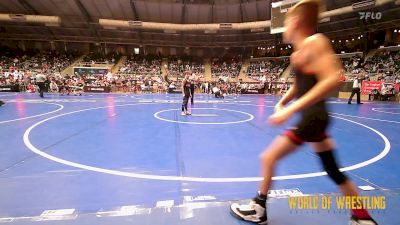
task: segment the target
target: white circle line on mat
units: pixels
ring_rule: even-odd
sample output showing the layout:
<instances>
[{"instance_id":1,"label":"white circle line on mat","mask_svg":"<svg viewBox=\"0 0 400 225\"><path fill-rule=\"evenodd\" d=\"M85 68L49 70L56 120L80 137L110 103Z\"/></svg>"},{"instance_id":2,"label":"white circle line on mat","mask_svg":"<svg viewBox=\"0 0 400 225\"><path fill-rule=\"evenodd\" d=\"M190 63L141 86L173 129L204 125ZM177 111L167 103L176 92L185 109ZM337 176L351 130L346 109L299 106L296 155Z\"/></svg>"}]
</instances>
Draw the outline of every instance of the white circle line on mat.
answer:
<instances>
[{"instance_id":1,"label":"white circle line on mat","mask_svg":"<svg viewBox=\"0 0 400 225\"><path fill-rule=\"evenodd\" d=\"M40 102L23 102L26 103L34 103L38 104L39 103L44 104L55 105L59 106L59 108L55 110L48 112L31 116L25 117L14 119L2 121L0 121L0 124L12 122L17 121L33 118L42 116L54 113L59 111L63 109L64 107L63 105L54 103ZM12 102L7 103L8 104Z\"/></svg>"},{"instance_id":2,"label":"white circle line on mat","mask_svg":"<svg viewBox=\"0 0 400 225\"><path fill-rule=\"evenodd\" d=\"M369 120L373 120L378 121L392 123L399 123L400 125L400 121L396 121L388 120L380 119L365 117L356 116L352 115L345 114L335 113L329 113L329 114L341 116L344 116L356 118Z\"/></svg>"},{"instance_id":3,"label":"white circle line on mat","mask_svg":"<svg viewBox=\"0 0 400 225\"><path fill-rule=\"evenodd\" d=\"M242 114L249 116L249 118L241 120L236 121L220 122L199 122L185 121L171 120L163 118L160 115L161 113L171 111L178 111L181 109L168 109L159 111L155 113L154 114L153 116L158 119L163 121L175 123L189 124L204 125L222 125L233 124L242 123L250 121L254 119L254 117L252 114L240 111L227 109L215 108L194 108L191 110L202 110L206 109L211 110L234 112Z\"/></svg>"},{"instance_id":4,"label":"white circle line on mat","mask_svg":"<svg viewBox=\"0 0 400 225\"><path fill-rule=\"evenodd\" d=\"M52 161L77 168L83 169L96 172L113 175L135 178L156 180L173 181L205 182L216 183L245 182L252 182L261 181L263 177L248 177L226 178L188 177L190 176L168 176L144 174L129 172L107 169L81 164L56 157L45 152L35 147L30 141L29 136L32 130L36 127L50 120L64 116L80 112L104 108L139 105L145 105L143 104L127 104L125 105L120 105L99 107L91 108L65 113L47 118L36 123L27 129L24 133L23 140L28 149L37 154ZM387 137L377 130L364 124L347 119L335 116L331 116L333 117L359 125L372 131L380 136L385 145L383 150L376 156L370 159L360 163L339 169L342 171L349 171L361 168L377 162L386 156L390 151L391 145ZM327 175L326 172L315 172L313 173L309 173L289 175L278 176L271 178L274 180L281 180L298 179L316 177Z\"/></svg>"},{"instance_id":5,"label":"white circle line on mat","mask_svg":"<svg viewBox=\"0 0 400 225\"><path fill-rule=\"evenodd\" d=\"M400 109L400 108L372 108L372 111L384 113L391 114L397 114L395 115L400 114L400 112L392 112L382 111L385 109Z\"/></svg>"}]
</instances>

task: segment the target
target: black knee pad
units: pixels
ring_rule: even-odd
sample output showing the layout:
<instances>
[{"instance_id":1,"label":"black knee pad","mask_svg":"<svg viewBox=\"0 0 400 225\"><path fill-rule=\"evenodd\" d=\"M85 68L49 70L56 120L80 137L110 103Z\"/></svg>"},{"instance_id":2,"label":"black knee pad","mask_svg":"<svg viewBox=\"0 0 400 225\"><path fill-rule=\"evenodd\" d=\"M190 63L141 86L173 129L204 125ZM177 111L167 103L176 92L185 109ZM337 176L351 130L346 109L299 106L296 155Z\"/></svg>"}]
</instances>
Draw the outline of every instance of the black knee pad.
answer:
<instances>
[{"instance_id":1,"label":"black knee pad","mask_svg":"<svg viewBox=\"0 0 400 225\"><path fill-rule=\"evenodd\" d=\"M330 178L338 185L340 185L344 183L347 179L347 178L339 169L332 151L331 150L329 151L319 152L318 155L320 158L322 162L324 168Z\"/></svg>"}]
</instances>

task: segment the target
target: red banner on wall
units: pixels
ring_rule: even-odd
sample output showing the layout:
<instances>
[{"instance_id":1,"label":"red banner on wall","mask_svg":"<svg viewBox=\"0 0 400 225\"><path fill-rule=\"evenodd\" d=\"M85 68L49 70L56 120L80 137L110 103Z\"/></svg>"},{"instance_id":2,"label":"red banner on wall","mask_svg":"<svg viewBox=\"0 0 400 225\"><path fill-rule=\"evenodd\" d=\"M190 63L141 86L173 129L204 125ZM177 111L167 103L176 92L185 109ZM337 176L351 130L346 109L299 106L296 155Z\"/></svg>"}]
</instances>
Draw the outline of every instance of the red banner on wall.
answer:
<instances>
[{"instance_id":1,"label":"red banner on wall","mask_svg":"<svg viewBox=\"0 0 400 225\"><path fill-rule=\"evenodd\" d=\"M370 94L372 90L377 89L377 90L381 90L381 86L383 82L379 81L363 81L362 84L361 90L362 94Z\"/></svg>"},{"instance_id":2,"label":"red banner on wall","mask_svg":"<svg viewBox=\"0 0 400 225\"><path fill-rule=\"evenodd\" d=\"M361 90L362 94L370 94L372 90L376 89L380 91L383 83L387 84L387 82L379 81L363 81L362 84ZM400 84L393 84L395 88L397 94L399 92Z\"/></svg>"}]
</instances>

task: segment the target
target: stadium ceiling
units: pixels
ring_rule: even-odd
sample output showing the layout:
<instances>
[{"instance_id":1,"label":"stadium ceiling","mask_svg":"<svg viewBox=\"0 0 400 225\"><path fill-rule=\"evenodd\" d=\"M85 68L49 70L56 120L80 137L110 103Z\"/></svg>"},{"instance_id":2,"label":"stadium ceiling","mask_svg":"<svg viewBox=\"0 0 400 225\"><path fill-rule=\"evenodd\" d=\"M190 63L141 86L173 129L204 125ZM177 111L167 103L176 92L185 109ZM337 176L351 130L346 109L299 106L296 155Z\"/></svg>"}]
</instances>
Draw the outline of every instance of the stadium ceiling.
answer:
<instances>
[{"instance_id":1,"label":"stadium ceiling","mask_svg":"<svg viewBox=\"0 0 400 225\"><path fill-rule=\"evenodd\" d=\"M0 21L0 39L15 40L28 40L78 42L105 43L162 46L203 47L234 47L257 46L275 43L281 38L277 35L272 35L268 29L254 31L248 30L224 30L213 33L209 33L202 31L177 31L149 30L118 27L106 27L99 24L99 19L108 19L181 24L212 23L236 23L271 20L271 3L277 1L265 0L0 0L0 14L15 14L53 16L61 18L61 23L38 23L7 21ZM391 3L367 10L371 12L380 12L383 18L366 23L360 20L360 15L355 12L333 17L327 22L320 24L319 31L324 33L333 38L337 38L360 34L366 31L399 27L400 21L400 4ZM357 1L345 0L328 0L327 5L327 11L351 5Z\"/></svg>"}]
</instances>

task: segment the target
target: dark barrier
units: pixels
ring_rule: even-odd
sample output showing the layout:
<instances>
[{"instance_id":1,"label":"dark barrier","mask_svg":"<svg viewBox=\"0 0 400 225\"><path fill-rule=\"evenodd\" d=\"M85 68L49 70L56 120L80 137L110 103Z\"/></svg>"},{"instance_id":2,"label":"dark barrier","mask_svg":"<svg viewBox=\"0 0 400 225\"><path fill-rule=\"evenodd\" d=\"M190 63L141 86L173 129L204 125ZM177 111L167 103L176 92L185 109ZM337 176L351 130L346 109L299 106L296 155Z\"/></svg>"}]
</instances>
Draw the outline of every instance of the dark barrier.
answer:
<instances>
[{"instance_id":1,"label":"dark barrier","mask_svg":"<svg viewBox=\"0 0 400 225\"><path fill-rule=\"evenodd\" d=\"M74 67L74 74L80 75L81 76L85 74L95 75L95 76L107 74L108 70L107 68L85 67Z\"/></svg>"},{"instance_id":2,"label":"dark barrier","mask_svg":"<svg viewBox=\"0 0 400 225\"><path fill-rule=\"evenodd\" d=\"M17 84L15 85L1 85L0 88L0 92L19 92L19 85Z\"/></svg>"},{"instance_id":3,"label":"dark barrier","mask_svg":"<svg viewBox=\"0 0 400 225\"><path fill-rule=\"evenodd\" d=\"M111 90L111 88L106 86L90 87L92 86L85 86L84 88L84 92L88 92L103 93L109 93Z\"/></svg>"},{"instance_id":4,"label":"dark barrier","mask_svg":"<svg viewBox=\"0 0 400 225\"><path fill-rule=\"evenodd\" d=\"M242 89L241 92L243 94L264 94L264 88L259 88L261 89L245 89L247 90Z\"/></svg>"}]
</instances>

